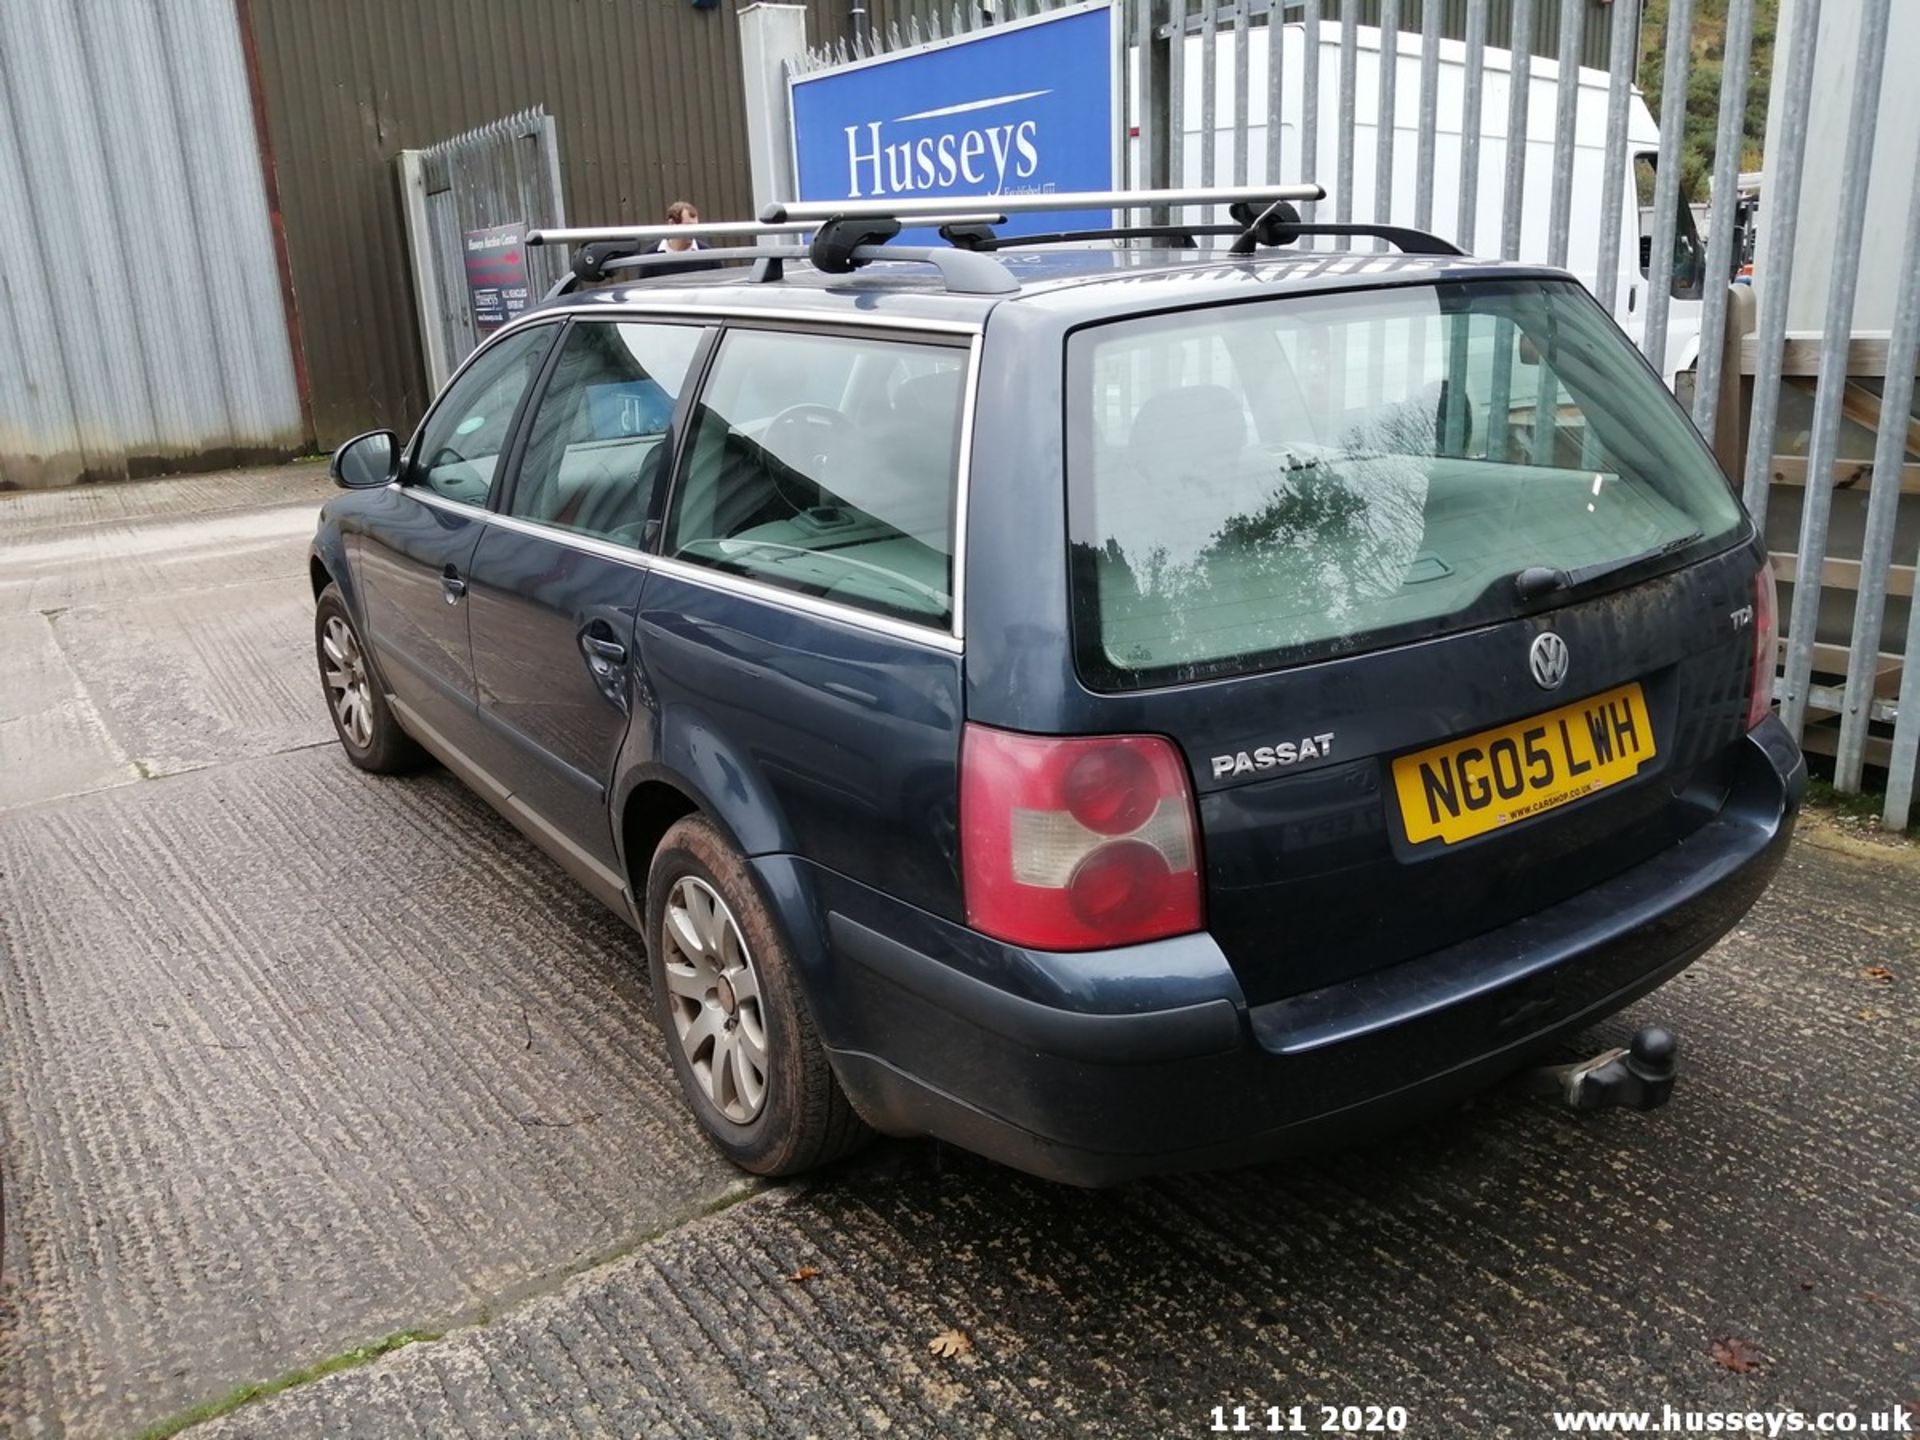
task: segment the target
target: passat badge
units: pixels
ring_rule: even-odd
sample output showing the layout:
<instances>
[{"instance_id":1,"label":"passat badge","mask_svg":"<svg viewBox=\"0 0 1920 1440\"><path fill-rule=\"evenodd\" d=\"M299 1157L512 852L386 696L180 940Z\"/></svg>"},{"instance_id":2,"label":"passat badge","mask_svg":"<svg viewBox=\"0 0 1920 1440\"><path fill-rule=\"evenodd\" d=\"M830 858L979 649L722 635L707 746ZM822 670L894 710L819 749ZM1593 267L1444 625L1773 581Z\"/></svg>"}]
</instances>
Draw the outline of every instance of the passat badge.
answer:
<instances>
[{"instance_id":1,"label":"passat badge","mask_svg":"<svg viewBox=\"0 0 1920 1440\"><path fill-rule=\"evenodd\" d=\"M1330 754L1334 733L1326 732L1228 754L1212 756L1210 761L1213 778L1218 779L1293 765L1301 761L1327 758Z\"/></svg>"},{"instance_id":2,"label":"passat badge","mask_svg":"<svg viewBox=\"0 0 1920 1440\"><path fill-rule=\"evenodd\" d=\"M1559 687L1566 677L1569 666L1569 652L1565 641L1551 630L1537 636L1532 643L1529 655L1530 670L1535 681L1544 689L1552 690Z\"/></svg>"}]
</instances>

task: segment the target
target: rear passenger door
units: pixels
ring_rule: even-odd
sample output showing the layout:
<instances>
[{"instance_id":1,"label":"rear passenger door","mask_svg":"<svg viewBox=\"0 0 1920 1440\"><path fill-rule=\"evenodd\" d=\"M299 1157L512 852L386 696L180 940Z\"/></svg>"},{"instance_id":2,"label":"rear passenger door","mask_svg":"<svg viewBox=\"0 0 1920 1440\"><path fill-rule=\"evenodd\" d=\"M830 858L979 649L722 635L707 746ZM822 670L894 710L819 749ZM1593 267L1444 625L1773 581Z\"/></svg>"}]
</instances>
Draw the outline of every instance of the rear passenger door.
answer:
<instances>
[{"instance_id":1,"label":"rear passenger door","mask_svg":"<svg viewBox=\"0 0 1920 1440\"><path fill-rule=\"evenodd\" d=\"M671 451L674 412L705 333L697 323L586 319L570 324L544 390L530 410L512 490L483 533L472 560L469 607L484 765L509 793L508 804L580 878L602 894L620 889L605 792L633 710L633 626L646 573L641 551L657 528Z\"/></svg>"},{"instance_id":2,"label":"rear passenger door","mask_svg":"<svg viewBox=\"0 0 1920 1440\"><path fill-rule=\"evenodd\" d=\"M881 332L730 327L721 335L686 423L679 464L637 630L649 697L657 710L656 752L729 809L786 834L806 860L947 914L958 909L953 854L956 762L961 714L959 641L954 633L955 512L970 349L956 338ZM782 843L777 835L743 833L750 853Z\"/></svg>"}]
</instances>

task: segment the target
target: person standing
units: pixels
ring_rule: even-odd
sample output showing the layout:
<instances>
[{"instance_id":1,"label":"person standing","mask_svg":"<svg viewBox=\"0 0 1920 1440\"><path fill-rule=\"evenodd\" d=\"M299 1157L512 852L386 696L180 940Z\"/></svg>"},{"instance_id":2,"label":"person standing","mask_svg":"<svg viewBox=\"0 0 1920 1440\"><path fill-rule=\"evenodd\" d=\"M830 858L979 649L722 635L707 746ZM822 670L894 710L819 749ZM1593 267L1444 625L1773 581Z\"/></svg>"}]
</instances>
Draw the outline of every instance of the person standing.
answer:
<instances>
[{"instance_id":1,"label":"person standing","mask_svg":"<svg viewBox=\"0 0 1920 1440\"><path fill-rule=\"evenodd\" d=\"M649 276L684 273L719 268L719 262L695 257L694 253L709 248L698 236L690 236L684 239L660 239L649 250L649 254L686 253L689 258L683 262L647 266L644 273ZM694 225L700 222L699 211L692 202L680 198L668 206L666 217L667 225Z\"/></svg>"}]
</instances>

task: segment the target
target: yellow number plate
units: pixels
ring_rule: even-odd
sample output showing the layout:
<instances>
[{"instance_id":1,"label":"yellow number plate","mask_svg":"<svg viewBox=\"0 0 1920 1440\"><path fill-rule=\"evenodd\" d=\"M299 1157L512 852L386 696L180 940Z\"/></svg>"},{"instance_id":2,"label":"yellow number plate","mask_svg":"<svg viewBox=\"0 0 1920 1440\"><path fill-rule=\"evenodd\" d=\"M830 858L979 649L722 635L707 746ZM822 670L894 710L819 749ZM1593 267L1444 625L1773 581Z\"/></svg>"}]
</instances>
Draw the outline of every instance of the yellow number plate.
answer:
<instances>
[{"instance_id":1,"label":"yellow number plate","mask_svg":"<svg viewBox=\"0 0 1920 1440\"><path fill-rule=\"evenodd\" d=\"M1416 844L1437 839L1450 845L1566 804L1632 777L1656 752L1652 727L1640 685L1631 684L1507 726L1492 729L1395 760L1394 781L1409 841Z\"/></svg>"}]
</instances>

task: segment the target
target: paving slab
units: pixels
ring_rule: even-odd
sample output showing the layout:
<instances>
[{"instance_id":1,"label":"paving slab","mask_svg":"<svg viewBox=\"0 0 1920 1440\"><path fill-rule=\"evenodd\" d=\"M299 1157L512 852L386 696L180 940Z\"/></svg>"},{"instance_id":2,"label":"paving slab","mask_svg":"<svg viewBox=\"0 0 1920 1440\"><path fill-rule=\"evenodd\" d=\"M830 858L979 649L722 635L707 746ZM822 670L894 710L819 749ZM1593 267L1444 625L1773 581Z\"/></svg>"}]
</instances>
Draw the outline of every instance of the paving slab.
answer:
<instances>
[{"instance_id":1,"label":"paving slab","mask_svg":"<svg viewBox=\"0 0 1920 1440\"><path fill-rule=\"evenodd\" d=\"M332 733L312 682L311 601L306 555L319 505L333 489L322 468L308 465L120 485L0 495L0 809L325 741Z\"/></svg>"},{"instance_id":2,"label":"paving slab","mask_svg":"<svg viewBox=\"0 0 1920 1440\"><path fill-rule=\"evenodd\" d=\"M251 1405L194 1436L419 1435L1207 1435L1214 1405L1303 1406L1317 1431L1320 1405L1406 1405L1417 1436L1541 1436L1559 1408L1880 1409L1920 1398L1920 1110L1911 1055L1920 1035L1916 855L1815 835L1748 923L1684 979L1602 1029L1598 1042L1659 1018L1684 1036L1686 1076L1666 1112L1575 1117L1500 1096L1396 1141L1315 1161L1089 1193L1042 1184L930 1147L901 1147L825 1181L763 1195L671 1234L496 1321ZM1741 1375L1712 1359L1713 1342L1745 1339L1765 1360ZM966 1354L936 1357L929 1343L951 1329L965 1335ZM1901 975L1892 985L1860 973L1883 962Z\"/></svg>"},{"instance_id":3,"label":"paving slab","mask_svg":"<svg viewBox=\"0 0 1920 1440\"><path fill-rule=\"evenodd\" d=\"M105 604L302 572L317 509L334 490L322 466L301 465L123 484L0 494L0 612L28 610L50 613L85 604Z\"/></svg>"},{"instance_id":4,"label":"paving slab","mask_svg":"<svg viewBox=\"0 0 1920 1440\"><path fill-rule=\"evenodd\" d=\"M688 1124L646 1005L638 939L442 771L397 781L366 777L330 747L288 753L0 815L0 1122L5 1129L6 1278L0 1302L0 1411L29 1433L122 1436L169 1413L398 1329L445 1328L736 1194L745 1183Z\"/></svg>"},{"instance_id":5,"label":"paving slab","mask_svg":"<svg viewBox=\"0 0 1920 1440\"><path fill-rule=\"evenodd\" d=\"M117 603L79 606L52 616L50 624L67 663L122 751L149 778L335 740L317 678L313 636L313 597L303 549L313 527L312 512L301 509L298 551L278 546L281 574L260 580L160 593L139 593Z\"/></svg>"},{"instance_id":6,"label":"paving slab","mask_svg":"<svg viewBox=\"0 0 1920 1440\"><path fill-rule=\"evenodd\" d=\"M0 613L0 809L132 781L140 774L115 737L55 638L52 622L46 615L29 612L16 614Z\"/></svg>"},{"instance_id":7,"label":"paving slab","mask_svg":"<svg viewBox=\"0 0 1920 1440\"><path fill-rule=\"evenodd\" d=\"M110 537L117 524L144 520L207 516L229 511L244 511L299 499L320 503L335 490L324 461L317 461L36 491L0 492L0 552L22 536L58 529L84 528Z\"/></svg>"}]
</instances>

